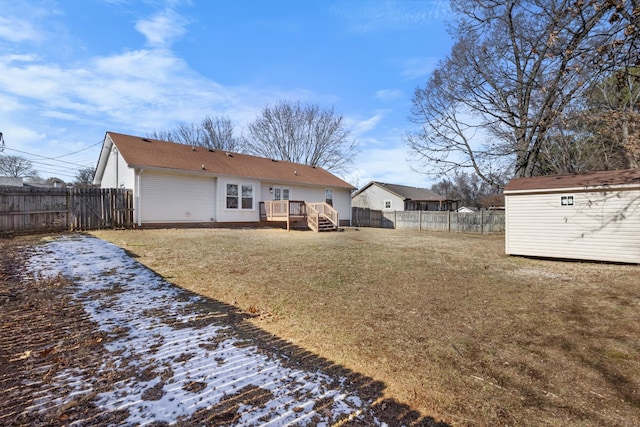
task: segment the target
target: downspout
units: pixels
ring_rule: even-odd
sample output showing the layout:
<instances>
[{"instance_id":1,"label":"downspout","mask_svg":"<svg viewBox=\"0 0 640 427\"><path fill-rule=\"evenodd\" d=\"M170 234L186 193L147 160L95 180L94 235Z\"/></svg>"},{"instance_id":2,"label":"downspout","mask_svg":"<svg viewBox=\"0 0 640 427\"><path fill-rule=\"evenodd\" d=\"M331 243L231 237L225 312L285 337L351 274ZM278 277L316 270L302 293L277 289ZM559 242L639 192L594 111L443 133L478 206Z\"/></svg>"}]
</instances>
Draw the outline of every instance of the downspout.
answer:
<instances>
[{"instance_id":1,"label":"downspout","mask_svg":"<svg viewBox=\"0 0 640 427\"><path fill-rule=\"evenodd\" d=\"M112 150L114 154L115 160L114 158L115 172L114 188L118 188L119 178L119 166L118 149L114 146Z\"/></svg>"},{"instance_id":2,"label":"downspout","mask_svg":"<svg viewBox=\"0 0 640 427\"><path fill-rule=\"evenodd\" d=\"M142 226L141 219L142 215L141 214L141 176L145 170L139 169L136 175L135 192L135 209L137 221L137 226L140 227Z\"/></svg>"}]
</instances>

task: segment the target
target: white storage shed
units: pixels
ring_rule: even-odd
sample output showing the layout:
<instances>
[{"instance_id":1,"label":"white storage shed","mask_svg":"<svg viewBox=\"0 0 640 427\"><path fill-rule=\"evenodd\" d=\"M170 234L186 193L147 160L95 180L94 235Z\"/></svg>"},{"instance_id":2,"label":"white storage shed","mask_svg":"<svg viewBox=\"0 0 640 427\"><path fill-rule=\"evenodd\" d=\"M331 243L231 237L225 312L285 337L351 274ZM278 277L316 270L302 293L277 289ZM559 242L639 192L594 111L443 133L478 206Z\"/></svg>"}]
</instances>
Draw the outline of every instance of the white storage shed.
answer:
<instances>
[{"instance_id":1,"label":"white storage shed","mask_svg":"<svg viewBox=\"0 0 640 427\"><path fill-rule=\"evenodd\" d=\"M633 263L640 263L640 169L594 172L578 175L559 175L512 179L504 190L506 215L505 220L505 252L511 255Z\"/></svg>"}]
</instances>

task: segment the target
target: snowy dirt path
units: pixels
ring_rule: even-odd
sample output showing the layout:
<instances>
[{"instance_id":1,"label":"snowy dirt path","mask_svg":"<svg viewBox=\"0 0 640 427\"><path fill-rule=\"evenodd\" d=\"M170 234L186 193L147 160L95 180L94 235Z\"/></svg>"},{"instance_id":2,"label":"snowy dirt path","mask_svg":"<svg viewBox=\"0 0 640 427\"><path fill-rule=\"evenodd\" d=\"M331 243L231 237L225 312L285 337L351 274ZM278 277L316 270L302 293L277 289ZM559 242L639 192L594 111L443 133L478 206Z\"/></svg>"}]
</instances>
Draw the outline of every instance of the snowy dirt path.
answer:
<instances>
[{"instance_id":1,"label":"snowy dirt path","mask_svg":"<svg viewBox=\"0 0 640 427\"><path fill-rule=\"evenodd\" d=\"M360 396L348 385L349 379L317 370L303 370L240 337L213 312L202 309L205 299L182 291L132 259L121 248L96 238L85 236L65 236L38 247L28 260L25 278L39 280L61 275L71 279L75 286L75 295L92 321L105 337L102 342L106 356L92 373L72 365L57 373L37 400L44 411L59 408L78 398L90 399L103 414L118 413L120 421L127 425L158 425L178 423L190 424L279 426L284 425L332 425L349 419L356 424L386 425L367 412L373 398ZM75 424L84 425L88 420L80 420Z\"/></svg>"}]
</instances>

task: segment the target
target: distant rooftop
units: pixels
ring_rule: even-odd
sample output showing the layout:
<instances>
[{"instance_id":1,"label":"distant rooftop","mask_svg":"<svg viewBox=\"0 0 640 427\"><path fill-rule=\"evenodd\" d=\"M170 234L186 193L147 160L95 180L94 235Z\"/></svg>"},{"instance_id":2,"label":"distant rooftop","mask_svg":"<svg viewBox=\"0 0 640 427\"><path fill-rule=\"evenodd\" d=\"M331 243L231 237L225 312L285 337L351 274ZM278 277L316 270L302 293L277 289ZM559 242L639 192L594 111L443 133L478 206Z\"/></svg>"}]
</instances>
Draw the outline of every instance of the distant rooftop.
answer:
<instances>
[{"instance_id":1,"label":"distant rooftop","mask_svg":"<svg viewBox=\"0 0 640 427\"><path fill-rule=\"evenodd\" d=\"M407 201L407 200L418 201L432 201L439 202L449 200L434 191L424 188L415 187L396 184L392 184L375 181L372 181L366 185L353 196L356 195L373 185L383 188Z\"/></svg>"},{"instance_id":2,"label":"distant rooftop","mask_svg":"<svg viewBox=\"0 0 640 427\"><path fill-rule=\"evenodd\" d=\"M23 186L23 178L19 177L12 177L0 176L0 186L4 186L21 187Z\"/></svg>"}]
</instances>

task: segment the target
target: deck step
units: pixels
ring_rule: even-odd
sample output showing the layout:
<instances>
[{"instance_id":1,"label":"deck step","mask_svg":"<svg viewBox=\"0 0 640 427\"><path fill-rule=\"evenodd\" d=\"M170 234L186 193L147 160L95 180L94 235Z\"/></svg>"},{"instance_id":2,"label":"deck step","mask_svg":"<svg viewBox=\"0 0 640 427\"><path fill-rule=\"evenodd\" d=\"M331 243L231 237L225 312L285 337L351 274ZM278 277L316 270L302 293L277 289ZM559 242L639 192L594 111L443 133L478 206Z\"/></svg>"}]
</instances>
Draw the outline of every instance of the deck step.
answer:
<instances>
[{"instance_id":1,"label":"deck step","mask_svg":"<svg viewBox=\"0 0 640 427\"><path fill-rule=\"evenodd\" d=\"M319 232L330 231L336 231L337 227L330 221L326 219L320 219L319 222L318 226L318 230Z\"/></svg>"}]
</instances>

